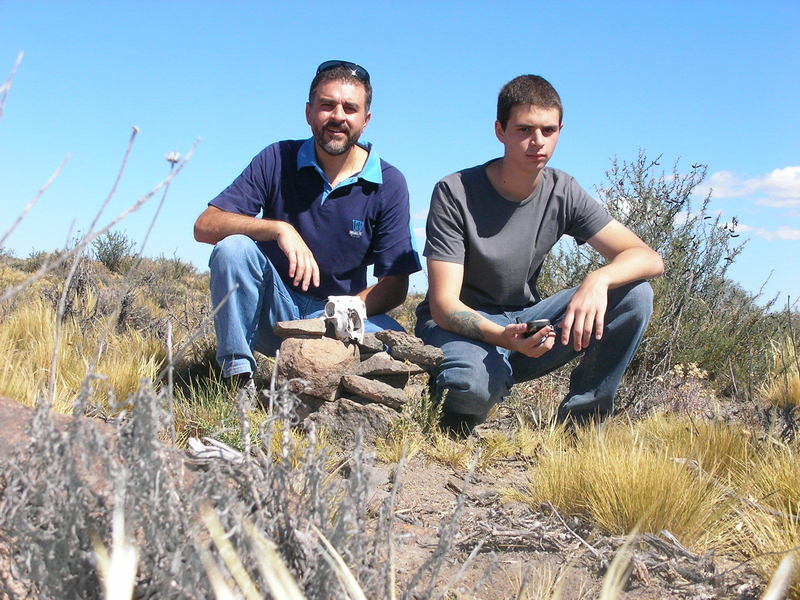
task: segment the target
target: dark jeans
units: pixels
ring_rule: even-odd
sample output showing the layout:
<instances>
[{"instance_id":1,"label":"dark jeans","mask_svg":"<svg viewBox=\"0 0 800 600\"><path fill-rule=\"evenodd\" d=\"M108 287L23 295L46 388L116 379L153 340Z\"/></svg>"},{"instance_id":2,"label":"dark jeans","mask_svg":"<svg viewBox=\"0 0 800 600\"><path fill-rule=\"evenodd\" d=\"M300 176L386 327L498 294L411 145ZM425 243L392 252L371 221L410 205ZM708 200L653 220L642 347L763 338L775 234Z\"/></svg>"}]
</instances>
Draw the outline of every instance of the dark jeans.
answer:
<instances>
[{"instance_id":1,"label":"dark jeans","mask_svg":"<svg viewBox=\"0 0 800 600\"><path fill-rule=\"evenodd\" d=\"M479 421L484 419L491 407L505 398L514 383L535 379L565 364L580 353L560 343L560 329L556 328L556 342L555 347L538 359L458 335L442 329L427 315L420 315L415 333L427 343L442 348L445 357L434 377L437 391L448 390L444 409L450 412L476 416ZM609 291L603 339L592 339L580 362L571 374L569 392L558 410L561 417L569 415L607 414L613 411L615 396L623 375L639 345L652 313L653 293L649 283L640 281ZM501 326L515 323L518 316L523 321L546 318L555 325L563 318L568 304L577 288L572 288L558 293L528 308L507 312L486 308L477 312Z\"/></svg>"}]
</instances>

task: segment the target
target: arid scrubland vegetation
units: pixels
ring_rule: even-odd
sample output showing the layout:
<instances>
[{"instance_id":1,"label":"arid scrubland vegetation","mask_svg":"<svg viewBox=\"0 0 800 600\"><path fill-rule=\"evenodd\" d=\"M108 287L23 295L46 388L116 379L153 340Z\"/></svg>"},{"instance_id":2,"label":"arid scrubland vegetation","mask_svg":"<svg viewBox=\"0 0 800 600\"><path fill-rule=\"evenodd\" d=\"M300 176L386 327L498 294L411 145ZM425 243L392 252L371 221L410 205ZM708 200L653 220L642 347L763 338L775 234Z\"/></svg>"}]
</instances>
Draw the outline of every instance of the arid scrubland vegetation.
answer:
<instances>
[{"instance_id":1,"label":"arid scrubland vegetation","mask_svg":"<svg viewBox=\"0 0 800 600\"><path fill-rule=\"evenodd\" d=\"M295 398L288 390L270 386L272 361L265 359L257 379L265 390L262 407L253 408L221 383L215 364L207 275L177 258L143 258L120 228L94 226L62 251L17 256L0 248L0 395L35 408L26 442L2 458L0 469L0 593L10 598L676 598L780 598L793 576L790 562L800 547L800 442L797 438L800 374L798 314L792 307L747 293L727 278L727 269L741 251L734 229L707 212L708 198L695 207L691 193L706 175L702 165L665 175L660 164L641 154L631 162L613 163L599 195L611 212L665 257L666 274L654 283L656 303L653 321L618 398L618 413L605 423L576 429L555 423L555 409L565 389L565 372L515 387L512 397L468 440L453 440L436 429L436 409L424 394L407 407L386 438L343 448L335 430L300 430L293 421ZM547 262L540 284L544 294L576 283L601 257L567 245ZM229 458L187 458L187 439L208 436L232 446ZM416 298L411 298L395 315L411 330ZM164 196L180 162L165 182L142 198ZM88 416L63 422L54 413ZM800 598L800 583L793 584L788 597Z\"/></svg>"}]
</instances>

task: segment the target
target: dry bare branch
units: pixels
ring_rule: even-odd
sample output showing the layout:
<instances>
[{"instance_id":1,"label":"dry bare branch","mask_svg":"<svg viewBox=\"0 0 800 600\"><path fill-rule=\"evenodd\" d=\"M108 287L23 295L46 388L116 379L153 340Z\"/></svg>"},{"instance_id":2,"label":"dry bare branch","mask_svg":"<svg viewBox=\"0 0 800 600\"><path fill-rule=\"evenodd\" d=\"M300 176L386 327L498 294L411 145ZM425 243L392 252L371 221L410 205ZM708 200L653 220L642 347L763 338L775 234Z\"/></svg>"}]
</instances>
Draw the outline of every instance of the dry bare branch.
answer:
<instances>
[{"instance_id":1,"label":"dry bare branch","mask_svg":"<svg viewBox=\"0 0 800 600\"><path fill-rule=\"evenodd\" d=\"M0 88L0 118L3 117L6 101L16 75L16 73L24 57L24 52L20 52L9 76L7 80Z\"/></svg>"}]
</instances>

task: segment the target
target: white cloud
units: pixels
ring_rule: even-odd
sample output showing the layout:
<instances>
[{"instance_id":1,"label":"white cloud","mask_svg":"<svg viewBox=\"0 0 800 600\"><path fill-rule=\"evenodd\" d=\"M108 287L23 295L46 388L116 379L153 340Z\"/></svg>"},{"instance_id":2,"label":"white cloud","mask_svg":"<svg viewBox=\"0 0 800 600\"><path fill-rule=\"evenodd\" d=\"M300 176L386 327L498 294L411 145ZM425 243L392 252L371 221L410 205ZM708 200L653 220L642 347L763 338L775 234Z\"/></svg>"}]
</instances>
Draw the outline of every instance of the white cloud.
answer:
<instances>
[{"instance_id":1,"label":"white cloud","mask_svg":"<svg viewBox=\"0 0 800 600\"><path fill-rule=\"evenodd\" d=\"M771 198L767 197L756 200L755 204L759 206L763 206L777 208L783 208L800 207L800 196L796 198L781 199L779 198Z\"/></svg>"},{"instance_id":2,"label":"white cloud","mask_svg":"<svg viewBox=\"0 0 800 600\"><path fill-rule=\"evenodd\" d=\"M416 220L426 220L428 215L428 209L423 209L425 210L418 211L412 214L411 215L411 219Z\"/></svg>"},{"instance_id":3,"label":"white cloud","mask_svg":"<svg viewBox=\"0 0 800 600\"><path fill-rule=\"evenodd\" d=\"M413 233L416 239L419 240L425 240L425 236L426 232L424 227L413 228Z\"/></svg>"},{"instance_id":4,"label":"white cloud","mask_svg":"<svg viewBox=\"0 0 800 600\"><path fill-rule=\"evenodd\" d=\"M796 229L785 226L780 227L775 230L769 230L765 228L751 226L741 223L737 223L734 230L738 233L751 233L768 241L785 240L793 241L800 240L800 229Z\"/></svg>"},{"instance_id":5,"label":"white cloud","mask_svg":"<svg viewBox=\"0 0 800 600\"><path fill-rule=\"evenodd\" d=\"M777 208L783 208L800 206L800 166L790 166L783 168L775 169L764 175L751 178L743 178L730 171L720 171L713 174L701 185L697 187L697 192L705 195L710 189L713 197L718 199L743 197L757 195L762 196L756 201L758 205Z\"/></svg>"},{"instance_id":6,"label":"white cloud","mask_svg":"<svg viewBox=\"0 0 800 600\"><path fill-rule=\"evenodd\" d=\"M787 227L781 227L773 233L775 239L788 240L800 240L800 229L795 229Z\"/></svg>"}]
</instances>

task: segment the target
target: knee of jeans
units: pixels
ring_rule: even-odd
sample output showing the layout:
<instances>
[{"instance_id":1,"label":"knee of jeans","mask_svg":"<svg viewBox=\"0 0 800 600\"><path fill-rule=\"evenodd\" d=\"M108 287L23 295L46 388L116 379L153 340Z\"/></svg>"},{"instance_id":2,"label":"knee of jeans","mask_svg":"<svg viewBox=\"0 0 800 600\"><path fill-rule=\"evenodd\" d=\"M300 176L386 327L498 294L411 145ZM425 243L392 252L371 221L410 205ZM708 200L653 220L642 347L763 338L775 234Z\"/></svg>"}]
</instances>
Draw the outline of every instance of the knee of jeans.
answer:
<instances>
[{"instance_id":1,"label":"knee of jeans","mask_svg":"<svg viewBox=\"0 0 800 600\"><path fill-rule=\"evenodd\" d=\"M212 251L209 262L209 266L212 271L223 269L235 264L240 264L256 252L260 252L254 240L245 235L239 234L234 234L224 238L215 245Z\"/></svg>"},{"instance_id":2,"label":"knee of jeans","mask_svg":"<svg viewBox=\"0 0 800 600\"><path fill-rule=\"evenodd\" d=\"M653 311L653 302L654 294L651 285L646 281L641 281L631 285L631 287L625 291L625 295L620 302L620 306L640 313L645 319L649 319Z\"/></svg>"},{"instance_id":3,"label":"knee of jeans","mask_svg":"<svg viewBox=\"0 0 800 600\"><path fill-rule=\"evenodd\" d=\"M447 392L444 409L453 412L484 417L492 407L503 399L508 393L511 386L509 380L510 376L503 374L489 374L482 364L479 368L464 365L443 370L436 379L437 387Z\"/></svg>"}]
</instances>

